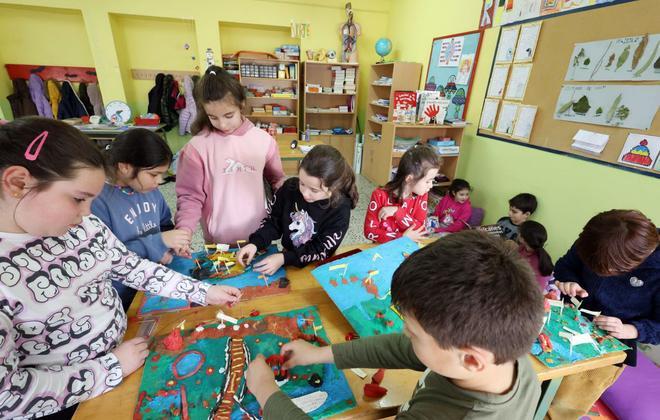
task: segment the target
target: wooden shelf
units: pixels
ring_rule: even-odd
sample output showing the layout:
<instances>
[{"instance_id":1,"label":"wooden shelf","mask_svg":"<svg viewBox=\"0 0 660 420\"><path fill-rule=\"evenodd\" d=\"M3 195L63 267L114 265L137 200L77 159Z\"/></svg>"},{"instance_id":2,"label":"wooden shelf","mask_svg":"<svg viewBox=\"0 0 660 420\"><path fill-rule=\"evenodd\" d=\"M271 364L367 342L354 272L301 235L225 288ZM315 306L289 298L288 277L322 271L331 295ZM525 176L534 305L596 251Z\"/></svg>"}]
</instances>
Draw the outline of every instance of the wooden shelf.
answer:
<instances>
[{"instance_id":1,"label":"wooden shelf","mask_svg":"<svg viewBox=\"0 0 660 420\"><path fill-rule=\"evenodd\" d=\"M264 113L257 113L255 114L251 114L247 115L248 117L255 118L281 118L286 119L297 118L297 115L286 115L288 116L275 115Z\"/></svg>"},{"instance_id":2,"label":"wooden shelf","mask_svg":"<svg viewBox=\"0 0 660 420\"><path fill-rule=\"evenodd\" d=\"M277 101L282 100L293 101L297 101L299 97L286 97L288 98L282 97L257 97L253 96L251 97L246 97L246 100L270 100Z\"/></svg>"},{"instance_id":3,"label":"wooden shelf","mask_svg":"<svg viewBox=\"0 0 660 420\"><path fill-rule=\"evenodd\" d=\"M262 64L266 65L273 64L297 64L301 63L297 60L285 60L265 58L257 58L241 57L236 59L241 61L238 62L248 62L252 64Z\"/></svg>"},{"instance_id":4,"label":"wooden shelf","mask_svg":"<svg viewBox=\"0 0 660 420\"><path fill-rule=\"evenodd\" d=\"M377 106L383 108L389 109L389 105L383 105L376 102L370 102L371 105Z\"/></svg>"},{"instance_id":5,"label":"wooden shelf","mask_svg":"<svg viewBox=\"0 0 660 420\"><path fill-rule=\"evenodd\" d=\"M332 93L314 92L305 92L306 95L316 95L335 96L353 96L357 94L355 93Z\"/></svg>"},{"instance_id":6,"label":"wooden shelf","mask_svg":"<svg viewBox=\"0 0 660 420\"><path fill-rule=\"evenodd\" d=\"M384 123L382 122L371 118L367 121L381 125Z\"/></svg>"},{"instance_id":7,"label":"wooden shelf","mask_svg":"<svg viewBox=\"0 0 660 420\"><path fill-rule=\"evenodd\" d=\"M333 66L352 67L358 67L360 63L334 63L328 62L314 61L308 60L304 62L306 63L304 64L321 65Z\"/></svg>"},{"instance_id":8,"label":"wooden shelf","mask_svg":"<svg viewBox=\"0 0 660 420\"><path fill-rule=\"evenodd\" d=\"M274 78L260 77L240 76L242 81L242 79L261 80L267 81L284 82L296 82L299 80L297 79L290 79Z\"/></svg>"},{"instance_id":9,"label":"wooden shelf","mask_svg":"<svg viewBox=\"0 0 660 420\"><path fill-rule=\"evenodd\" d=\"M443 125L437 124L393 124L397 127L402 128L426 129L463 129L466 127L460 126L456 126L441 124Z\"/></svg>"},{"instance_id":10,"label":"wooden shelf","mask_svg":"<svg viewBox=\"0 0 660 420\"><path fill-rule=\"evenodd\" d=\"M311 116L316 114L320 114L339 115L353 115L356 113L354 112L347 112L329 111L305 111L308 116Z\"/></svg>"},{"instance_id":11,"label":"wooden shelf","mask_svg":"<svg viewBox=\"0 0 660 420\"><path fill-rule=\"evenodd\" d=\"M393 86L391 85L387 85L372 83L371 86L378 87L383 87L390 88Z\"/></svg>"}]
</instances>

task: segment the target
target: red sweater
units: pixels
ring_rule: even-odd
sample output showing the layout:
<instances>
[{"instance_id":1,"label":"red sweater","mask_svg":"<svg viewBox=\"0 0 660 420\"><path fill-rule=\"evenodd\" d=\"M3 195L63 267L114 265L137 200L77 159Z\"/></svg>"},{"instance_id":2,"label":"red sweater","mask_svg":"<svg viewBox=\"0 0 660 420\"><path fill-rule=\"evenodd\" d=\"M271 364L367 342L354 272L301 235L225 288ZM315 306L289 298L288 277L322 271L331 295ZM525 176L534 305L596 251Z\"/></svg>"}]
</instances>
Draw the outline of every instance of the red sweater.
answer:
<instances>
[{"instance_id":1,"label":"red sweater","mask_svg":"<svg viewBox=\"0 0 660 420\"><path fill-rule=\"evenodd\" d=\"M365 219L364 230L365 237L369 240L380 243L384 243L392 240L401 237L406 230L411 227L418 228L425 225L425 221L427 216L427 205L428 193L422 196L412 195L406 199L401 203L394 203L385 190L381 188L378 188L373 191ZM398 211L392 216L383 220L379 220L378 215L382 207L393 206L398 207Z\"/></svg>"},{"instance_id":2,"label":"red sweater","mask_svg":"<svg viewBox=\"0 0 660 420\"><path fill-rule=\"evenodd\" d=\"M465 202L461 204L454 200L449 191L440 201L435 210L434 216L437 216L440 226L436 231L439 232L457 232L462 230L468 228L468 221L470 218L472 213L471 204L469 199Z\"/></svg>"}]
</instances>

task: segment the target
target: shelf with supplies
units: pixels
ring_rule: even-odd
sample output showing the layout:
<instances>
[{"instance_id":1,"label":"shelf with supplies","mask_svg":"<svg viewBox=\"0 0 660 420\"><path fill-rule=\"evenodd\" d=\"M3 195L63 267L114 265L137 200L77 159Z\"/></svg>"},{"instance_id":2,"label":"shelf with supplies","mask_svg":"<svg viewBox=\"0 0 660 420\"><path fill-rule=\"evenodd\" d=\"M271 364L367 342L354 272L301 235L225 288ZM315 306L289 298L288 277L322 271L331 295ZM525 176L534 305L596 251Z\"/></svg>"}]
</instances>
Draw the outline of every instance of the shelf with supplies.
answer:
<instances>
[{"instance_id":1,"label":"shelf with supplies","mask_svg":"<svg viewBox=\"0 0 660 420\"><path fill-rule=\"evenodd\" d=\"M392 120L393 113L394 95L396 91L416 91L419 87L422 67L422 63L406 62L389 62L387 63L377 63L370 66L370 83L368 87L368 94L366 120L370 123L366 124L362 157L362 164L361 173L373 182L383 185L378 180L389 180L390 165L392 157L386 160L379 160L374 157L388 154L376 149L382 148L380 139L384 124ZM392 146L388 152L392 152Z\"/></svg>"},{"instance_id":2,"label":"shelf with supplies","mask_svg":"<svg viewBox=\"0 0 660 420\"><path fill-rule=\"evenodd\" d=\"M382 126L382 133L380 138L373 136L365 136L363 159L362 174L372 182L378 185L383 185L390 180L392 169L397 167L399 160L405 152L402 148L395 148L398 143L404 143L406 148L418 143L427 143L431 140L436 141L454 142L454 147L460 147L464 127L458 127L447 125L405 124L395 124L391 122L384 122ZM438 153L443 162L440 172L445 175L451 180L455 175L460 153Z\"/></svg>"},{"instance_id":3,"label":"shelf with supplies","mask_svg":"<svg viewBox=\"0 0 660 420\"><path fill-rule=\"evenodd\" d=\"M246 98L248 113L246 117L258 126L268 132L279 141L290 142L292 138L297 138L299 129L298 114L300 91L300 61L275 59L265 54L254 53L247 56L239 55L236 59L235 71L240 82L248 92ZM278 111L285 115L277 115Z\"/></svg>"},{"instance_id":4,"label":"shelf with supplies","mask_svg":"<svg viewBox=\"0 0 660 420\"><path fill-rule=\"evenodd\" d=\"M304 62L302 77L304 94L300 110L302 120L301 131L324 134L310 135L310 143L315 144L328 144L338 149L349 164L353 164L355 151L356 115L359 81L359 63L334 63L310 61ZM329 134L331 130L336 130L336 134ZM298 144L306 144L303 140Z\"/></svg>"}]
</instances>

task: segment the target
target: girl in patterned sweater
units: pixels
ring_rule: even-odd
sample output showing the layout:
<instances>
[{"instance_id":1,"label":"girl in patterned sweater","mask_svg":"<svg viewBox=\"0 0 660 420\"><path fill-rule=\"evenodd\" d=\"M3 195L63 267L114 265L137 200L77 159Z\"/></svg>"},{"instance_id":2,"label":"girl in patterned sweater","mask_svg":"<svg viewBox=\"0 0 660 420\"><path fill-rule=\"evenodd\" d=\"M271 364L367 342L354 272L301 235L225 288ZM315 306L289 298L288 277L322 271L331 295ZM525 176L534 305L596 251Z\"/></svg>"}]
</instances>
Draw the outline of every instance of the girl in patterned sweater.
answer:
<instances>
[{"instance_id":1,"label":"girl in patterned sweater","mask_svg":"<svg viewBox=\"0 0 660 420\"><path fill-rule=\"evenodd\" d=\"M48 119L32 117L17 120L0 128L0 221L0 418L24 418L41 417L58 412L113 389L128 375L141 366L148 352L146 339L138 338L122 342L127 320L118 295L111 280L118 280L131 287L168 297L184 299L203 305L232 303L240 299L240 291L234 288L200 283L140 257L129 251L98 218L90 215L91 200L102 190L105 178L103 157L90 141L76 129L64 123Z\"/></svg>"}]
</instances>

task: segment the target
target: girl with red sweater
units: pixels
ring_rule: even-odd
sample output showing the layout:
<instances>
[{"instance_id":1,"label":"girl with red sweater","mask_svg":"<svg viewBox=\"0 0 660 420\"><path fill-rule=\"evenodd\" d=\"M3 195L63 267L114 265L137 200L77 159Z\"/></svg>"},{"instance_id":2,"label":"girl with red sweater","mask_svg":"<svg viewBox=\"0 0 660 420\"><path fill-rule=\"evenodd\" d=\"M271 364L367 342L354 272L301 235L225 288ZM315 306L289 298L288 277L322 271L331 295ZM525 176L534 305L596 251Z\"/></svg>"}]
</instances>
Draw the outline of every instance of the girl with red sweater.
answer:
<instances>
[{"instance_id":1,"label":"girl with red sweater","mask_svg":"<svg viewBox=\"0 0 660 420\"><path fill-rule=\"evenodd\" d=\"M417 242L428 235L425 225L427 210L428 193L439 170L441 161L433 149L425 145L418 145L408 150L401 158L395 177L383 187L376 188L372 193L364 224L364 234L367 239L379 243L384 243L405 235Z\"/></svg>"},{"instance_id":2,"label":"girl with red sweater","mask_svg":"<svg viewBox=\"0 0 660 420\"><path fill-rule=\"evenodd\" d=\"M470 219L472 212L471 204L469 198L471 188L469 183L462 179L453 179L446 195L440 201L435 210L434 214L438 219L440 225L435 232L458 232L469 227L468 220Z\"/></svg>"}]
</instances>

